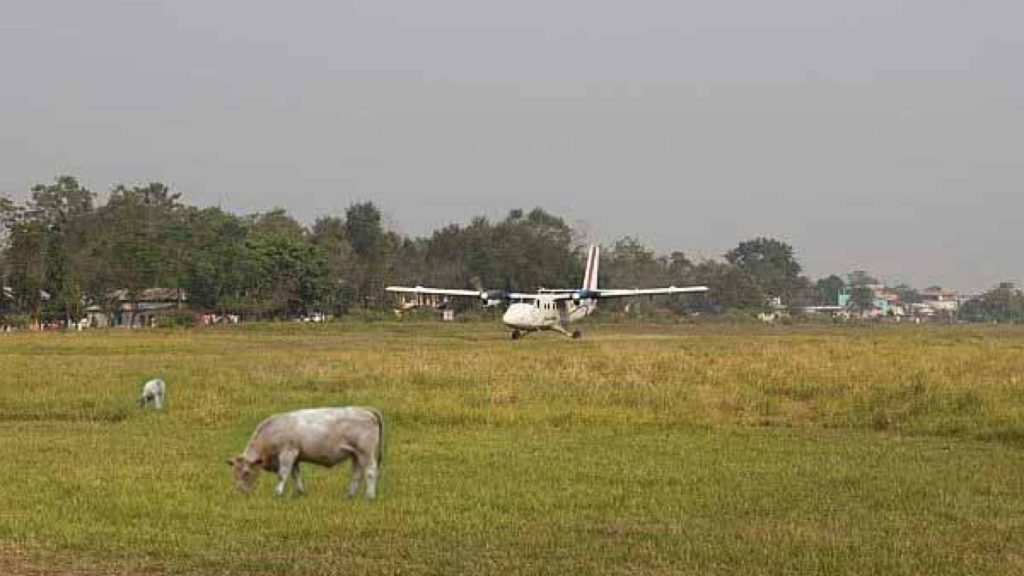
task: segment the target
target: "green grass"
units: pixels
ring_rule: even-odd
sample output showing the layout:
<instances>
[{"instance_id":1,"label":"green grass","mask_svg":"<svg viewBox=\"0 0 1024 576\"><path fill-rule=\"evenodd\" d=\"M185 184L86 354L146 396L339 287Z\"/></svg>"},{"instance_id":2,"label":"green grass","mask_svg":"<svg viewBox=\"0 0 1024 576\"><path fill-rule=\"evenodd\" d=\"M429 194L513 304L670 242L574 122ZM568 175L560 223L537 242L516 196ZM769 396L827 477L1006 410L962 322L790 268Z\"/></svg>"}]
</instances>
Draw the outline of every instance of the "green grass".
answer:
<instances>
[{"instance_id":1,"label":"green grass","mask_svg":"<svg viewBox=\"0 0 1024 576\"><path fill-rule=\"evenodd\" d=\"M1024 329L987 327L789 328L586 325L582 342L541 335L510 343L492 324L381 323L324 326L270 325L214 330L2 335L0 344L0 572L8 573L421 574L1019 574L1024 572ZM309 495L275 500L268 474L250 495L236 493L224 459L240 451L257 422L272 413L309 405L371 404L385 411L387 444L378 501L343 499L348 470L304 467ZM168 410L142 413L133 405L142 381L157 374L168 382Z\"/></svg>"}]
</instances>

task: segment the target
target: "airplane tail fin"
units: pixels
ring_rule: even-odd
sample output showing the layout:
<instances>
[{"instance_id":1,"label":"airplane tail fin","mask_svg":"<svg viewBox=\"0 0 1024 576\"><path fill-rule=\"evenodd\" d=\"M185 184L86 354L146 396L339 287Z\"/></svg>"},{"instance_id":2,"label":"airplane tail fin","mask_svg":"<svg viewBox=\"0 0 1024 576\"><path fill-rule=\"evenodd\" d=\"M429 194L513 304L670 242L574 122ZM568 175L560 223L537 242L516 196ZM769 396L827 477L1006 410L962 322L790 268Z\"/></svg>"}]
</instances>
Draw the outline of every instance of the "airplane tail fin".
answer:
<instances>
[{"instance_id":1,"label":"airplane tail fin","mask_svg":"<svg viewBox=\"0 0 1024 576\"><path fill-rule=\"evenodd\" d=\"M592 291L598 289L598 276L600 252L600 245L591 245L588 254L582 288L585 291Z\"/></svg>"}]
</instances>

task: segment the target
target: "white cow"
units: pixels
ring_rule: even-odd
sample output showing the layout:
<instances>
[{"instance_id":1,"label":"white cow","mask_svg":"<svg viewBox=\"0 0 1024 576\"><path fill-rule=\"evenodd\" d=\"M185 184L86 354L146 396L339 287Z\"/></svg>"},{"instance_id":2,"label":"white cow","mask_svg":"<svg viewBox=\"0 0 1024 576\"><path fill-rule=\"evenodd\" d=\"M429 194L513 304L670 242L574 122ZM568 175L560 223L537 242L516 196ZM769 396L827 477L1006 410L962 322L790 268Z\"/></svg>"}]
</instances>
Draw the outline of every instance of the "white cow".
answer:
<instances>
[{"instance_id":1,"label":"white cow","mask_svg":"<svg viewBox=\"0 0 1024 576\"><path fill-rule=\"evenodd\" d=\"M347 491L348 498L354 497L358 491L362 478L366 478L366 497L372 500L375 496L383 436L382 414L374 408L354 407L330 407L299 410L271 416L258 425L242 454L226 461L233 469L238 490L248 493L261 469L277 473L279 480L275 490L276 495L283 495L290 475L294 480L294 489L300 494L305 491L300 474L300 463L306 462L330 467L349 459L353 459L352 474Z\"/></svg>"},{"instance_id":2,"label":"white cow","mask_svg":"<svg viewBox=\"0 0 1024 576\"><path fill-rule=\"evenodd\" d=\"M140 408L144 408L148 402L152 401L155 408L159 410L163 408L163 403L165 395L165 382L158 378L150 380L144 384L141 394L138 401Z\"/></svg>"}]
</instances>

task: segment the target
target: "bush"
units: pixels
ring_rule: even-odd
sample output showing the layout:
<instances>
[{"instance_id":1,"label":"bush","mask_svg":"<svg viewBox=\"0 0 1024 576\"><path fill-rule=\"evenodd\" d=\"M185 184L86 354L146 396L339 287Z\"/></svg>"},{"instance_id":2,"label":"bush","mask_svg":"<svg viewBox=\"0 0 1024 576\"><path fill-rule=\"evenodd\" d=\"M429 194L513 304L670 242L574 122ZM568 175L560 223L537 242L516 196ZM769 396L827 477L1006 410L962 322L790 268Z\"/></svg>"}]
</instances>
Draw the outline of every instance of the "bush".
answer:
<instances>
[{"instance_id":1,"label":"bush","mask_svg":"<svg viewBox=\"0 0 1024 576\"><path fill-rule=\"evenodd\" d=\"M15 315L0 316L0 326L9 326L16 329L24 329L28 327L32 324L31 318L27 315L13 314Z\"/></svg>"}]
</instances>

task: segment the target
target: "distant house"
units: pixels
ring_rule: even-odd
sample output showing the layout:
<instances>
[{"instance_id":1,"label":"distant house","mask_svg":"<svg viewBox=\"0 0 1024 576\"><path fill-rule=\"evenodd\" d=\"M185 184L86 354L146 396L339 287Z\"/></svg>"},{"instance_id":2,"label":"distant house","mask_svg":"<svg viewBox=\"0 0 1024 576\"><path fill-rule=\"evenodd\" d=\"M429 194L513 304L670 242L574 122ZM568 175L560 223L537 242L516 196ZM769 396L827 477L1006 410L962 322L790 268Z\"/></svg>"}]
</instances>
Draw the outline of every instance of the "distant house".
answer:
<instances>
[{"instance_id":1,"label":"distant house","mask_svg":"<svg viewBox=\"0 0 1024 576\"><path fill-rule=\"evenodd\" d=\"M921 302L914 305L915 313L924 316L951 316L955 314L959 307L960 300L958 292L955 291L942 289L941 287L934 286L920 292Z\"/></svg>"},{"instance_id":2,"label":"distant house","mask_svg":"<svg viewBox=\"0 0 1024 576\"><path fill-rule=\"evenodd\" d=\"M161 317L175 313L187 307L187 296L184 291L173 288L154 287L141 290L134 295L127 289L118 290L108 295L109 305L106 310L98 306L91 306L86 309L91 327L154 327Z\"/></svg>"},{"instance_id":3,"label":"distant house","mask_svg":"<svg viewBox=\"0 0 1024 576\"><path fill-rule=\"evenodd\" d=\"M886 317L900 317L905 315L905 309L900 303L900 295L881 284L865 285L872 292L872 304L870 309L860 311L860 316L869 318ZM851 306L851 296L849 292L849 287L844 287L838 295L838 306L848 310Z\"/></svg>"},{"instance_id":4,"label":"distant house","mask_svg":"<svg viewBox=\"0 0 1024 576\"><path fill-rule=\"evenodd\" d=\"M923 317L952 317L956 312L961 300L957 292L943 289L939 287L932 287L919 292L920 302L907 303L901 301L899 294L882 285L867 285L872 294L872 305L870 309L859 311L859 316L868 318L893 317L898 320L905 316L912 316L919 319ZM844 288L839 295L838 305L845 310L851 309L851 296L848 288Z\"/></svg>"}]
</instances>

